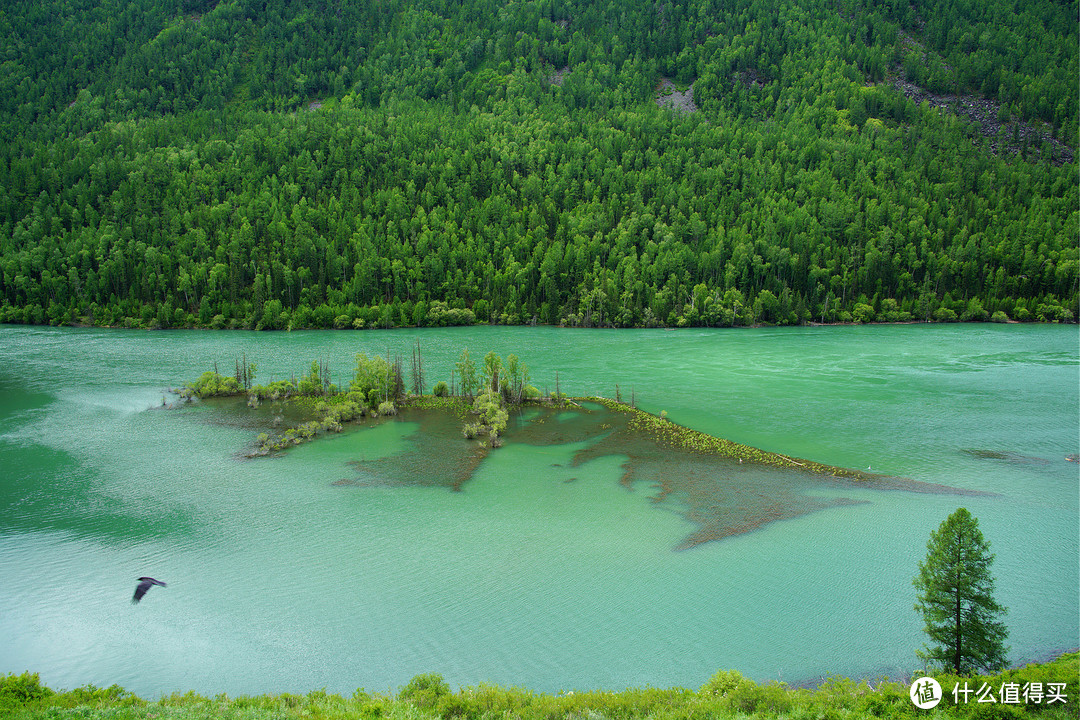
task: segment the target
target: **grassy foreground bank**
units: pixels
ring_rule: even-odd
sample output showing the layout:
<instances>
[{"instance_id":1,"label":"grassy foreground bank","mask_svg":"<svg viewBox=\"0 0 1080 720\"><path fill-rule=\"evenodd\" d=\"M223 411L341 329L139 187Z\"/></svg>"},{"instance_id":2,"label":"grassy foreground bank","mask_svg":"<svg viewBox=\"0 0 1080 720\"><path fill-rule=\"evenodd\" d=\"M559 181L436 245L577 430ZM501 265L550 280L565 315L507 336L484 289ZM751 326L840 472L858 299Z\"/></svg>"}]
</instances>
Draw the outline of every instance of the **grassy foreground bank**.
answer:
<instances>
[{"instance_id":1,"label":"grassy foreground bank","mask_svg":"<svg viewBox=\"0 0 1080 720\"><path fill-rule=\"evenodd\" d=\"M201 718L247 719L321 718L411 720L462 719L583 720L770 718L840 719L849 718L1009 718L1014 717L1077 718L1080 669L1077 652L1046 663L1033 664L992 675L962 678L946 673L935 674L945 697L935 710L920 710L911 702L907 683L854 681L833 677L815 689L798 689L779 683L758 684L734 671L720 671L698 690L645 688L610 692L572 692L552 695L486 685L452 691L439 675L419 675L393 695L370 694L360 689L349 698L317 691L302 695L288 694L208 698L192 693L174 695L147 702L117 686L105 688L88 687L58 692L41 685L37 674L10 675L0 679L0 717L18 720L42 718L140 719ZM953 702L953 687L971 689L968 702ZM995 701L977 702L980 695Z\"/></svg>"}]
</instances>

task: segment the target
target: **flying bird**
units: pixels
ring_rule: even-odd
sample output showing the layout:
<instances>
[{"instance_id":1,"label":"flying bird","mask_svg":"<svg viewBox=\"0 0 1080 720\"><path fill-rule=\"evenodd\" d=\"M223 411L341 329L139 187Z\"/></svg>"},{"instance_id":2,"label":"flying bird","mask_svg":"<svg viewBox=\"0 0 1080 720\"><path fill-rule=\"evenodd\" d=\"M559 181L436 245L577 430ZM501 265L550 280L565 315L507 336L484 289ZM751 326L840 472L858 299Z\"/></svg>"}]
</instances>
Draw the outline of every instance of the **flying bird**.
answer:
<instances>
[{"instance_id":1,"label":"flying bird","mask_svg":"<svg viewBox=\"0 0 1080 720\"><path fill-rule=\"evenodd\" d=\"M151 577L144 577L136 578L140 581L135 590L132 600L133 604L138 603L146 593L152 585L156 585L165 587L166 583Z\"/></svg>"}]
</instances>

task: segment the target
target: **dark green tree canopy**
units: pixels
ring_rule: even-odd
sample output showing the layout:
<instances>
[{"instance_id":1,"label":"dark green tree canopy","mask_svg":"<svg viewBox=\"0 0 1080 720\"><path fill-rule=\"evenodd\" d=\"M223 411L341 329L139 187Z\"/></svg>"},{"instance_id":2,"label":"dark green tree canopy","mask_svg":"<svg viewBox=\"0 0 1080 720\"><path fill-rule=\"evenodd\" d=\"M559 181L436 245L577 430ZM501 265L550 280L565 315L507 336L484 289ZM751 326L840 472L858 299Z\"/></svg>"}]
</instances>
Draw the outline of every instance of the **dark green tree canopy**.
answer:
<instances>
[{"instance_id":1,"label":"dark green tree canopy","mask_svg":"<svg viewBox=\"0 0 1080 720\"><path fill-rule=\"evenodd\" d=\"M919 564L919 571L913 581L918 593L915 609L922 612L930 642L919 654L922 659L948 667L958 673L998 669L1006 665L1008 648L1003 644L1008 631L999 618L1007 611L993 599L994 581L990 568L994 557L978 526L977 520L964 508L959 508L929 537L927 558Z\"/></svg>"},{"instance_id":2,"label":"dark green tree canopy","mask_svg":"<svg viewBox=\"0 0 1080 720\"><path fill-rule=\"evenodd\" d=\"M1080 315L1080 183L1073 157L1078 135L1076 2L919 0L912 2L744 0L536 0L379 0L13 0L0 5L0 322L158 327L355 328L537 322L583 326L646 327L889 321L1075 321Z\"/></svg>"}]
</instances>

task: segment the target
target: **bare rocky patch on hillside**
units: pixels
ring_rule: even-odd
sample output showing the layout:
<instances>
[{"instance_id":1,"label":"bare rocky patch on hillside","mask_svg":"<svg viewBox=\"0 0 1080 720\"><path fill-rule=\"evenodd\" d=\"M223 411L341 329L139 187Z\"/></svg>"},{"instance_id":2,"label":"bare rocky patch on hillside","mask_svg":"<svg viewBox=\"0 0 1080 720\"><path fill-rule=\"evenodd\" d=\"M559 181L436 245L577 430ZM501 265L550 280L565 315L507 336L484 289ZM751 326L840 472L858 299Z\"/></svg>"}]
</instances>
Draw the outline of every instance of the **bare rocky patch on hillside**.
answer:
<instances>
[{"instance_id":1,"label":"bare rocky patch on hillside","mask_svg":"<svg viewBox=\"0 0 1080 720\"><path fill-rule=\"evenodd\" d=\"M988 139L991 152L998 154L1005 152L1027 156L1038 153L1044 142L1048 144L1051 154L1050 160L1058 165L1074 161L1074 150L1052 136L1048 128L1013 120L1005 122L1000 119L1000 102L971 95L935 94L904 79L897 78L890 81L893 86L918 105L925 101L931 106L954 114L980 125L980 134Z\"/></svg>"},{"instance_id":2,"label":"bare rocky patch on hillside","mask_svg":"<svg viewBox=\"0 0 1080 720\"><path fill-rule=\"evenodd\" d=\"M684 91L680 91L672 80L663 77L656 90L655 102L658 106L669 108L683 112L692 113L698 110L693 98L693 83Z\"/></svg>"},{"instance_id":3,"label":"bare rocky patch on hillside","mask_svg":"<svg viewBox=\"0 0 1080 720\"><path fill-rule=\"evenodd\" d=\"M1044 123L1029 123L1020 121L1011 117L1006 120L1001 120L1001 103L996 100L970 94L942 94L934 93L910 81L902 65L895 65L886 81L918 105L925 101L931 106L978 124L980 134L989 141L990 151L998 156L1003 153L1018 154L1026 158L1036 158L1041 151L1043 143L1047 143L1050 154L1049 159L1057 165L1074 161L1075 150L1052 136L1051 129ZM927 49L919 39L901 30L899 36L904 49L922 54L924 61L928 62L933 51ZM954 69L938 57L942 67L949 73L954 73Z\"/></svg>"}]
</instances>

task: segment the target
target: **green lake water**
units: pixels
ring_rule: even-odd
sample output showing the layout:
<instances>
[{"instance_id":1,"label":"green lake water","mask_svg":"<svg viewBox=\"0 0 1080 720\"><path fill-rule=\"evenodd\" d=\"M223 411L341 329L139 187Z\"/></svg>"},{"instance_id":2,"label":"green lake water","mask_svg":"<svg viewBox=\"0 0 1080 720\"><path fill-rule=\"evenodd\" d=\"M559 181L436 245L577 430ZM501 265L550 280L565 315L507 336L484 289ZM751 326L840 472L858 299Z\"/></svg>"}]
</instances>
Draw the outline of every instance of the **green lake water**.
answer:
<instances>
[{"instance_id":1,"label":"green lake water","mask_svg":"<svg viewBox=\"0 0 1080 720\"><path fill-rule=\"evenodd\" d=\"M0 327L0 672L35 671L52 687L119 684L146 697L191 689L205 693L394 691L418 673L439 672L454 686L491 682L548 691L652 685L697 687L718 669L734 668L755 679L812 682L830 674L869 677L910 674L923 639L912 580L931 532L960 504L972 511L996 555L997 599L1006 607L1014 663L1080 646L1080 466L1064 458L1080 450L1078 333L1075 326L907 325L733 330L621 331L486 327L365 332L242 333ZM250 415L220 402L161 409L164 390L195 378L215 362L226 373L242 353L258 364L258 382L305 373L312 359L328 360L336 381L351 376L354 353L401 355L406 367L415 341L421 342L427 384L447 378L460 351L515 353L529 365L534 385L578 395L633 396L638 406L692 428L771 451L905 479L890 486L828 481L777 470L704 463L678 455L633 460L636 447L573 431L573 415L546 416L545 426L568 429L557 444L530 441L527 414L518 439L478 460L416 417L354 427L271 458L245 459L261 427ZM733 531L720 539L686 544L700 530L702 512ZM164 579L136 606L128 601L141 574ZM919 482L946 486L955 492L917 492ZM677 488L657 503L659 486ZM469 477L455 492L453 474Z\"/></svg>"}]
</instances>

